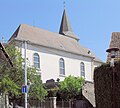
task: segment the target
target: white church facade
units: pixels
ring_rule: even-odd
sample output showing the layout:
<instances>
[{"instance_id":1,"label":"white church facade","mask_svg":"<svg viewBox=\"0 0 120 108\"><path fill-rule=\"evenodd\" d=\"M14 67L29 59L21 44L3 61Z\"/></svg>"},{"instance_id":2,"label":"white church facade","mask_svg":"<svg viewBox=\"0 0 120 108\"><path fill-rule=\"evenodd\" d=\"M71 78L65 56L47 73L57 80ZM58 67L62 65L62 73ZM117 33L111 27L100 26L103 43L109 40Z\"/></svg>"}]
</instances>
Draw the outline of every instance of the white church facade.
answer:
<instances>
[{"instance_id":1,"label":"white church facade","mask_svg":"<svg viewBox=\"0 0 120 108\"><path fill-rule=\"evenodd\" d=\"M11 37L8 42L10 42L14 41L16 45L22 54L23 58L24 56L24 41L28 42L27 43L27 48L26 53L28 60L28 64L32 66L35 66L39 71L39 73L43 82L46 82L46 80L53 79L56 81L58 79L60 79L60 81L63 81L65 77L66 77L70 75L76 76L74 77L80 76L84 77L86 81L94 82L93 81L93 74L94 68L102 64L103 62L95 56L91 50L87 48L82 46L79 42L79 38L73 33L65 10L64 10L60 27L59 33L56 33L45 30L35 27L30 26L25 24L21 24L14 33Z\"/></svg>"}]
</instances>

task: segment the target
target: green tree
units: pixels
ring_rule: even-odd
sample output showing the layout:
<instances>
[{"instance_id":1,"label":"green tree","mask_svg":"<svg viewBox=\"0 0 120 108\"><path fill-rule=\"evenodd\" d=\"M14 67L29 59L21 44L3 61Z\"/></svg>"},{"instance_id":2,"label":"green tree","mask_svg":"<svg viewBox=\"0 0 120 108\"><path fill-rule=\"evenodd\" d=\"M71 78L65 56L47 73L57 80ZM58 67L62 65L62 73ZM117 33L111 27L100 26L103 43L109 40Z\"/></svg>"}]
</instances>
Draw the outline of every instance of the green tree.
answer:
<instances>
[{"instance_id":1,"label":"green tree","mask_svg":"<svg viewBox=\"0 0 120 108\"><path fill-rule=\"evenodd\" d=\"M0 64L0 73L1 77L0 82L0 89L2 93L8 93L11 101L13 101L23 97L22 91L21 90L22 86L24 83L24 59L23 59L21 54L18 49L17 49L13 46L9 45L6 49L7 52L13 64L13 67L9 66L8 66L4 63L5 64ZM41 79L39 74L38 76L37 69L34 69L36 68L30 66L28 60L27 61L27 78L31 83L32 81L32 85L28 94L31 99L33 97L40 100L43 100L47 94L47 92L44 88L44 84L43 86Z\"/></svg>"},{"instance_id":2,"label":"green tree","mask_svg":"<svg viewBox=\"0 0 120 108\"><path fill-rule=\"evenodd\" d=\"M84 81L85 80L81 77L76 77L69 75L71 76L66 77L63 82L60 82L59 92L62 99L66 100L73 99L80 95L81 93L81 89L83 85Z\"/></svg>"}]
</instances>

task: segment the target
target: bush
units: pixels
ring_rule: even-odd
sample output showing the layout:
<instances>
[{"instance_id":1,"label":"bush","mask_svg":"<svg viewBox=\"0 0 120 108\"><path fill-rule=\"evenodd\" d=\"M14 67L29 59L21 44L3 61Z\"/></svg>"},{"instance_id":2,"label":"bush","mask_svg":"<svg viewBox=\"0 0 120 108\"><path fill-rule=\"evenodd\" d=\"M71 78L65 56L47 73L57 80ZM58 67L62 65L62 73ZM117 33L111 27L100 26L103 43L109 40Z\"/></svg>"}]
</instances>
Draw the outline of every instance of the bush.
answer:
<instances>
[{"instance_id":1,"label":"bush","mask_svg":"<svg viewBox=\"0 0 120 108\"><path fill-rule=\"evenodd\" d=\"M66 77L63 82L60 83L59 92L60 95L63 100L67 100L76 98L78 95L81 95L81 89L83 85L84 81L85 80L81 77L76 77L69 75L71 76Z\"/></svg>"},{"instance_id":2,"label":"bush","mask_svg":"<svg viewBox=\"0 0 120 108\"><path fill-rule=\"evenodd\" d=\"M113 70L110 66L109 64L103 64L103 65L95 69L94 75L95 89L96 106L96 108L112 108L113 99L112 90L112 75ZM116 108L120 108L120 61L119 61L115 63L114 71L116 72L115 75L115 87L116 103Z\"/></svg>"}]
</instances>

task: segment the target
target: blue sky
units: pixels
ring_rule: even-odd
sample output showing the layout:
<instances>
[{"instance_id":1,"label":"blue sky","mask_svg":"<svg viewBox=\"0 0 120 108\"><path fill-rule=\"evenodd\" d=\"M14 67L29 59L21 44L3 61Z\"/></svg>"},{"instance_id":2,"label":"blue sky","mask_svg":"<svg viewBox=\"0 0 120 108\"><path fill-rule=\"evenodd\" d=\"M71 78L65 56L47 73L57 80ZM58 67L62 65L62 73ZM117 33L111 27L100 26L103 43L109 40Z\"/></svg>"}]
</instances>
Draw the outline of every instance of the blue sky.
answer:
<instances>
[{"instance_id":1,"label":"blue sky","mask_svg":"<svg viewBox=\"0 0 120 108\"><path fill-rule=\"evenodd\" d=\"M120 8L119 3L120 5L120 0L66 0L66 5L67 13L74 33L79 36L80 40L80 44L91 49L101 60L106 61L106 54L107 56L106 50L109 46L112 31L113 32L120 32ZM7 41L13 33L20 24L26 24L48 30L54 32L58 32L63 12L63 0L0 0L0 41L3 35Z\"/></svg>"}]
</instances>

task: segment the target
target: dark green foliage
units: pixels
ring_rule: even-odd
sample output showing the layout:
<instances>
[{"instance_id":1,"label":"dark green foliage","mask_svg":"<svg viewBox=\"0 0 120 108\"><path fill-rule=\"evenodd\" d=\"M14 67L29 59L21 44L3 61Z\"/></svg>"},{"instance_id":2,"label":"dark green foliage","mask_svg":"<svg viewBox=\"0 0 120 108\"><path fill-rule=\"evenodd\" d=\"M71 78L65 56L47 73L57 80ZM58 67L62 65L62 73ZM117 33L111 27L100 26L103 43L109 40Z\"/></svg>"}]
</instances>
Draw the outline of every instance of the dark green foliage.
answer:
<instances>
[{"instance_id":1,"label":"dark green foliage","mask_svg":"<svg viewBox=\"0 0 120 108\"><path fill-rule=\"evenodd\" d=\"M113 103L112 98L113 100L112 91L112 76L113 68L109 66L111 65L107 64L103 64L103 65L95 69L94 75L95 89L96 106L96 108L112 108L112 101ZM116 99L117 101L116 100L117 107L115 108L120 108L120 61L119 61L115 63L114 71L116 72L115 79L115 87Z\"/></svg>"},{"instance_id":2,"label":"dark green foliage","mask_svg":"<svg viewBox=\"0 0 120 108\"><path fill-rule=\"evenodd\" d=\"M29 93L29 98L31 98L41 100L45 99L46 94L47 96L47 91L45 90L45 86L43 85L39 75L38 75L31 76L32 80L31 80L33 84L31 86Z\"/></svg>"},{"instance_id":3,"label":"dark green foliage","mask_svg":"<svg viewBox=\"0 0 120 108\"><path fill-rule=\"evenodd\" d=\"M49 90L48 91L48 97L57 97L57 94L59 89L60 88L56 87L54 88L53 88Z\"/></svg>"}]
</instances>

